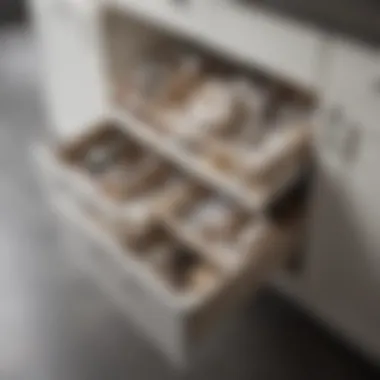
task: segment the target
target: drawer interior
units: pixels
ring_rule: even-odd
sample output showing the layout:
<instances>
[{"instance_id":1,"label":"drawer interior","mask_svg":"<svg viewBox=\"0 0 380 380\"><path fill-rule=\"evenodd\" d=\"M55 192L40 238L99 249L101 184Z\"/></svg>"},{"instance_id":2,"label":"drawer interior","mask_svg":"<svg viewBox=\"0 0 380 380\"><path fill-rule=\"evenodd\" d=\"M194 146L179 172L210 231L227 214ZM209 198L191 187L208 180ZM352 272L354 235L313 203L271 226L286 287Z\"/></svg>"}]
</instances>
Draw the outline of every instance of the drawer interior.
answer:
<instances>
[{"instance_id":1,"label":"drawer interior","mask_svg":"<svg viewBox=\"0 0 380 380\"><path fill-rule=\"evenodd\" d=\"M163 216L166 222L175 229L188 236L190 240L196 241L201 246L203 246L205 251L212 250L219 252L220 260L223 261L223 258L238 261L246 254L249 249L249 236L254 230L257 223L257 220L246 212L238 208L230 201L224 197L214 193L197 184L186 183L182 188L177 191L177 196Z\"/></svg>"},{"instance_id":2,"label":"drawer interior","mask_svg":"<svg viewBox=\"0 0 380 380\"><path fill-rule=\"evenodd\" d=\"M134 144L117 124L102 123L94 125L92 132L75 140L62 144L51 155L54 159L55 171L60 182L67 181L73 189L69 194L75 193L75 182L69 177L73 171L94 190L85 196L85 202L79 202L78 206L99 222L123 246L136 257L146 262L150 269L162 273L166 271L168 284L177 277L176 270L181 270L181 265L198 268L194 272L204 273L209 272L209 278L218 277L217 273L224 273L228 276L241 268L256 249L261 234L265 234L262 225L268 226L274 223L263 215L256 215L241 207L232 199L185 174L181 173L166 161L159 157L150 157L146 150L140 149ZM97 149L102 149L100 165L95 171L88 168L86 155ZM126 166L119 167L112 191L106 181L109 174L121 162L126 162ZM131 164L135 173L133 180L123 175L129 171ZM107 208L109 202L115 202L116 208ZM115 141L123 148L119 150L114 148ZM168 267L173 269L171 275Z\"/></svg>"},{"instance_id":3,"label":"drawer interior","mask_svg":"<svg viewBox=\"0 0 380 380\"><path fill-rule=\"evenodd\" d=\"M103 122L94 126L85 134L79 137L74 141L70 141L60 145L57 150L56 154L58 159L72 169L80 172L98 183L104 190L116 198L122 198L127 196L128 191L116 193L115 187L124 188L139 176L146 174L147 167L153 166L154 161L144 149L127 137L123 131L110 122Z\"/></svg>"},{"instance_id":4,"label":"drawer interior","mask_svg":"<svg viewBox=\"0 0 380 380\"><path fill-rule=\"evenodd\" d=\"M316 96L282 81L259 70L252 70L220 58L211 52L207 52L187 41L109 10L104 17L105 38L104 43L107 59L107 70L109 85L109 99L112 111L126 121L132 134L151 148L178 156L177 163L186 160L194 170L234 184L245 197L269 198L288 185L304 169L304 163L308 161L311 143L310 119L317 104ZM127 119L136 121L128 124ZM170 151L170 146L178 150Z\"/></svg>"}]
</instances>

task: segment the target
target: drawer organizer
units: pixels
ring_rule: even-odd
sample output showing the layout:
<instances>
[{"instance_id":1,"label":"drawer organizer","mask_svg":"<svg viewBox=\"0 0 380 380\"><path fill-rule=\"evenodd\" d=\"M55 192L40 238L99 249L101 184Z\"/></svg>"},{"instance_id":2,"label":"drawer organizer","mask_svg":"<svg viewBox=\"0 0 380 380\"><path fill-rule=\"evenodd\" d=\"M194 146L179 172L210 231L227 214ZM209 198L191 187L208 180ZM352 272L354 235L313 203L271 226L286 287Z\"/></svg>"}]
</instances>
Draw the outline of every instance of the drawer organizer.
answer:
<instances>
[{"instance_id":1,"label":"drawer organizer","mask_svg":"<svg viewBox=\"0 0 380 380\"><path fill-rule=\"evenodd\" d=\"M181 164L181 168L196 176L207 185L234 197L242 206L254 211L260 211L296 181L308 158L311 129L308 124L314 100L313 96L297 90L288 85L267 77L261 73L252 73L225 63L194 47L159 33L134 24L111 14L107 24L106 43L113 114L135 138L149 149ZM137 47L124 36L131 34L142 36ZM127 23L129 30L122 30ZM129 50L130 54L120 52Z\"/></svg>"},{"instance_id":2,"label":"drawer organizer","mask_svg":"<svg viewBox=\"0 0 380 380\"><path fill-rule=\"evenodd\" d=\"M280 194L289 193L310 164L310 130L307 124L307 117L311 107L310 97L262 76L232 68L205 54L144 31L135 32L141 41L129 41L112 34L125 24L113 22L108 26L110 55L111 109L106 119L91 124L82 135L74 139L39 147L36 151L42 172L60 213L64 215L71 230L87 236L90 248L85 250L88 263L100 281L142 331L165 353L177 363L185 362L209 340L223 318L246 300L264 280L285 263L302 238L305 195L285 207L281 217L269 211L276 202L286 202Z\"/></svg>"},{"instance_id":3,"label":"drawer organizer","mask_svg":"<svg viewBox=\"0 0 380 380\"><path fill-rule=\"evenodd\" d=\"M113 122L107 121L93 126L88 133L75 140L53 147L41 147L37 150L39 161L51 192L61 201L59 210L68 217L68 223L85 230L90 240L94 240L105 251L101 254L92 248L88 254L89 266L100 265L96 273L110 283L120 301L125 296L123 302L133 309L132 318L158 346L176 362L186 361L191 351L207 337L222 316L248 297L262 280L288 258L299 237L302 226L300 218L294 217L285 224L272 222L263 216L248 212L223 195L182 173L166 161L135 144L124 131ZM145 324L146 313L145 308L149 308L150 313L158 313L153 324L151 315ZM128 296L129 292L136 293L137 286L139 296ZM124 282L119 280L124 276L128 277ZM140 302L144 305L140 311Z\"/></svg>"}]
</instances>

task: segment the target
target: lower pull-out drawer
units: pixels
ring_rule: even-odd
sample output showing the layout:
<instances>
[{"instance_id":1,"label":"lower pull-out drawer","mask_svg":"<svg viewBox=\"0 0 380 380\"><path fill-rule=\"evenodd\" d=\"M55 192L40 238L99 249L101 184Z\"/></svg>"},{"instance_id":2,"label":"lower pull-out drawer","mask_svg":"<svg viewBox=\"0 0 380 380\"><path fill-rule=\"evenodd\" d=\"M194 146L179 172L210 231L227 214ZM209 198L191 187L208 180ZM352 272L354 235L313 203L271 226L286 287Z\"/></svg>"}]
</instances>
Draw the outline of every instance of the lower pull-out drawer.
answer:
<instances>
[{"instance_id":1,"label":"lower pull-out drawer","mask_svg":"<svg viewBox=\"0 0 380 380\"><path fill-rule=\"evenodd\" d=\"M130 166L145 174L137 178L127 177L126 198L115 200L108 196L104 189L99 163L91 173L66 163L50 148L35 149L36 155L55 209L63 217L68 250L78 263L93 274L99 284L116 302L139 330L175 363L184 364L206 350L228 315L250 299L252 294L269 276L286 262L301 237L302 223L299 217L288 218L288 222L275 223L263 216L245 214L214 190L206 189L190 179L161 166L153 166L153 172L142 153L127 142L127 157L123 157L123 171ZM227 224L221 229L220 218L225 218ZM136 207L140 214L135 219Z\"/></svg>"},{"instance_id":2,"label":"lower pull-out drawer","mask_svg":"<svg viewBox=\"0 0 380 380\"><path fill-rule=\"evenodd\" d=\"M257 250L253 252L241 269L223 279L215 290L206 297L190 300L185 297L172 296L152 273L146 270L108 234L71 202L64 198L55 198L54 207L64 219L65 235L71 257L95 278L103 291L113 299L135 326L167 356L178 365L182 365L193 359L212 342L221 330L223 323L234 310L249 300L253 293L268 276L286 261L296 239L294 229L280 231L268 225L263 226L257 239Z\"/></svg>"}]
</instances>

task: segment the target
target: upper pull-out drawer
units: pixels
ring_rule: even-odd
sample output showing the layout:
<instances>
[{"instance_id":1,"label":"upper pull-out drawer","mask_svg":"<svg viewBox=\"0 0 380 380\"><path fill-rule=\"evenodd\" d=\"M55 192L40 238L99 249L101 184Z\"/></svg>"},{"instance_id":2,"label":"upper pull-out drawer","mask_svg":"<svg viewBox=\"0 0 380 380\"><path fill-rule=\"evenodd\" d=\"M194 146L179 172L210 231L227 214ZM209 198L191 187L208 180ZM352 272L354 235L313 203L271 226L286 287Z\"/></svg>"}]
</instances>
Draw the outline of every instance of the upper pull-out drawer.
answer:
<instances>
[{"instance_id":1,"label":"upper pull-out drawer","mask_svg":"<svg viewBox=\"0 0 380 380\"><path fill-rule=\"evenodd\" d=\"M137 260L134 252L121 246L113 236L108 234L91 218L68 202L54 204L60 214L65 218L68 230L65 234L70 243L70 255L87 271L94 275L101 289L110 297L114 299L116 303L141 333L166 356L177 365L184 365L198 358L208 351L213 342L223 331L223 325L237 308L251 301L251 297L261 284L286 262L298 237L293 229L279 231L272 227L262 225L255 238L256 243L241 269L235 273L218 272L217 284L213 289L206 292L199 290L198 295L174 292L166 287L164 282L152 272L151 263ZM200 273L198 280L207 284L209 279Z\"/></svg>"},{"instance_id":2,"label":"upper pull-out drawer","mask_svg":"<svg viewBox=\"0 0 380 380\"><path fill-rule=\"evenodd\" d=\"M296 212L280 222L256 215L240 207L214 190L204 186L137 144L116 128L107 127L91 133L78 141L56 149L42 148L37 150L38 158L50 188L60 201L56 206L68 219L70 230L80 235L85 231L90 246L99 247L86 249L81 245L71 246L71 250L81 250L80 255L107 290L125 310L138 327L172 359L178 363L187 361L192 352L205 346L213 331L227 314L246 301L258 286L285 262L301 237L301 221Z\"/></svg>"},{"instance_id":3,"label":"upper pull-out drawer","mask_svg":"<svg viewBox=\"0 0 380 380\"><path fill-rule=\"evenodd\" d=\"M105 23L105 50L108 58L107 71L110 87L109 100L112 116L120 123L130 136L152 152L177 165L180 169L233 198L242 206L252 211L261 211L294 183L307 164L310 144L310 132L309 119L316 101L313 91L303 91L267 73L251 70L221 59L180 38L175 38L162 31L132 20L114 12L108 12Z\"/></svg>"}]
</instances>

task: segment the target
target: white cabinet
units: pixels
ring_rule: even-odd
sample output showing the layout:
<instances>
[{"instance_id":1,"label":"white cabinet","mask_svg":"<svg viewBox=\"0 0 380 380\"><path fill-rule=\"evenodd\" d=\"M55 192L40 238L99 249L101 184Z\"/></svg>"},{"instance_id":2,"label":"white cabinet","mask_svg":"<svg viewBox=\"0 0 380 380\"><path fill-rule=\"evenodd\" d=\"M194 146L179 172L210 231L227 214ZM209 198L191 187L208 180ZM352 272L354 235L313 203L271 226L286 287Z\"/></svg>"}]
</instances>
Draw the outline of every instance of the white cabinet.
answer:
<instances>
[{"instance_id":1,"label":"white cabinet","mask_svg":"<svg viewBox=\"0 0 380 380\"><path fill-rule=\"evenodd\" d=\"M30 5L34 18L42 55L42 74L44 78L46 100L48 104L48 109L55 131L60 136L67 136L80 132L80 128L102 113L104 93L100 54L98 14L96 6L96 2L83 0L79 2L68 0L47 1L43 0L33 0Z\"/></svg>"},{"instance_id":2,"label":"white cabinet","mask_svg":"<svg viewBox=\"0 0 380 380\"><path fill-rule=\"evenodd\" d=\"M214 49L221 54L246 64L255 66L309 89L320 89L322 124L316 140L318 174L314 191L315 195L312 209L310 233L303 271L295 276L285 274L284 284L292 295L300 300L317 315L371 354L380 358L380 175L380 54L378 50L337 40L326 40L324 33L302 28L263 13L247 14L242 7L221 6L215 1L195 1L190 8L182 8L169 1L153 0L136 1L126 0L58 0L54 1L32 0L32 6L44 58L44 74L46 78L46 96L53 123L59 136L65 137L82 132L87 123L105 112L105 86L102 69L101 31L98 6L111 5L136 17L178 33ZM174 344L170 349L179 352Z\"/></svg>"}]
</instances>

